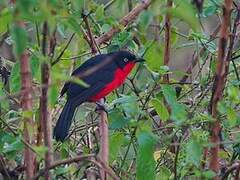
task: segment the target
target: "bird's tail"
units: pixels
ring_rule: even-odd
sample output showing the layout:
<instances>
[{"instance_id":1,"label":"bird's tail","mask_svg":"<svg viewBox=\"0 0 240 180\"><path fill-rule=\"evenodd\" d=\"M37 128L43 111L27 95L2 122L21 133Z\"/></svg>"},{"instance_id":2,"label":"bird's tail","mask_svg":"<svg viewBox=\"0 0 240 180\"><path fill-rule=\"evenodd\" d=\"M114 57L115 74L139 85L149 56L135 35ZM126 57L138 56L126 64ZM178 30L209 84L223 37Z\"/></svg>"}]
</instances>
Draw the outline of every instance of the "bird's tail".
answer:
<instances>
[{"instance_id":1,"label":"bird's tail","mask_svg":"<svg viewBox=\"0 0 240 180\"><path fill-rule=\"evenodd\" d=\"M74 114L76 107L70 102L72 101L67 101L61 113L54 129L53 135L56 140L59 141L64 141L64 140L68 134Z\"/></svg>"}]
</instances>

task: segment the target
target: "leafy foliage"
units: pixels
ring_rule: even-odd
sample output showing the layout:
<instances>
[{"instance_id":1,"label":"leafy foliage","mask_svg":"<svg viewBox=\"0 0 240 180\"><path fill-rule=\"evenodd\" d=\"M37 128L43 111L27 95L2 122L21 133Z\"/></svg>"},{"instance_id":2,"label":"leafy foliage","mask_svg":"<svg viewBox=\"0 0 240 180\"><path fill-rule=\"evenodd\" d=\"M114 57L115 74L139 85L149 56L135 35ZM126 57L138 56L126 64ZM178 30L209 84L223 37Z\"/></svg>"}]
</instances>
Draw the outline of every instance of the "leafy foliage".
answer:
<instances>
[{"instance_id":1,"label":"leafy foliage","mask_svg":"<svg viewBox=\"0 0 240 180\"><path fill-rule=\"evenodd\" d=\"M133 0L128 1L118 0L109 1L63 0L38 1L34 0L19 0L10 5L8 1L4 0L0 2L0 46L6 43L10 53L14 55L12 59L7 57L0 51L0 71L5 65L11 73L8 84L0 83L0 160L5 163L7 170L16 170L23 165L23 152L25 145L23 139L23 122L22 117L33 117L36 126L29 128L32 135L37 133L37 126L39 126L39 100L41 84L41 78L40 67L43 62L50 64L50 75L51 81L48 93L49 113L55 124L60 109L64 104L64 98L60 99L59 94L64 82L70 80L78 83L83 86L89 86L81 80L70 77L71 71L92 56L89 44L86 40L88 28L83 19L83 13L87 19L94 37L99 37L117 26L121 30L108 42L98 46L102 54L126 48L139 56L143 56L146 60L145 64L137 66L126 81L124 85L107 97L110 145L109 150L109 165L116 175L124 179L211 179L217 174L210 170L208 161L209 157L208 149L214 145L210 143L209 137L212 133L209 129L214 121L209 112L209 107L213 86L214 73L216 72L218 35L209 36L222 12L221 8L223 1L217 0L205 0L201 15L190 0L173 0L173 7L166 7L166 1L160 0L153 1L149 8L141 12L139 16L134 18L134 22L125 27L119 24L119 20L129 12L131 8L136 6L141 2ZM240 116L240 109L239 50L238 43L234 43L232 58L229 62L229 70L226 87L221 101L218 105L218 116L221 128L221 148L219 154L221 160L223 173L240 158L240 138L239 134ZM85 103L79 107L70 132L71 136L63 143L54 142L54 155L57 160L76 157L77 155L98 154L100 145L97 124L100 116L94 112L95 106ZM31 76L33 80L33 110L25 113L20 107L21 75L19 59L23 52L27 52L31 66ZM59 166L51 171L54 178L77 179L84 178L89 167L98 168L86 160L80 162ZM164 64L165 46L165 17L168 13L171 18L170 47L170 64ZM52 44L47 46L47 56L42 55L43 25L46 21L49 26L47 37L48 41L55 39L56 43L53 52L49 52ZM37 163L41 169L44 165L44 155L48 148L40 142L32 147L37 156ZM232 29L238 10L234 7L231 22ZM167 74L170 78L169 83L162 80ZM229 174L229 178L235 177L236 172ZM26 28L22 28L19 22L24 22ZM0 164L0 172L3 176L2 168ZM20 178L23 172L17 174ZM197 62L193 63L196 56Z\"/></svg>"}]
</instances>

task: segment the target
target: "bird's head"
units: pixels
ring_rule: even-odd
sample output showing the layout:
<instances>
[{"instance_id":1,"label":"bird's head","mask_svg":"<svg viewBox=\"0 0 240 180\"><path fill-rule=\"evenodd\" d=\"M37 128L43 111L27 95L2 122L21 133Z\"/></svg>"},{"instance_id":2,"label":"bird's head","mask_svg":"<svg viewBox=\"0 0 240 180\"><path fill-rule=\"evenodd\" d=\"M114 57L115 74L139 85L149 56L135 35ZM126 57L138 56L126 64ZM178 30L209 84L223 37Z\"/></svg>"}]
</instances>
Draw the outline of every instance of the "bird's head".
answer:
<instances>
[{"instance_id":1,"label":"bird's head","mask_svg":"<svg viewBox=\"0 0 240 180\"><path fill-rule=\"evenodd\" d=\"M132 63L144 62L145 61L144 59L133 54L128 51L117 51L109 54L111 55L109 56L113 56L112 57L117 64L120 68L124 68L127 64Z\"/></svg>"}]
</instances>

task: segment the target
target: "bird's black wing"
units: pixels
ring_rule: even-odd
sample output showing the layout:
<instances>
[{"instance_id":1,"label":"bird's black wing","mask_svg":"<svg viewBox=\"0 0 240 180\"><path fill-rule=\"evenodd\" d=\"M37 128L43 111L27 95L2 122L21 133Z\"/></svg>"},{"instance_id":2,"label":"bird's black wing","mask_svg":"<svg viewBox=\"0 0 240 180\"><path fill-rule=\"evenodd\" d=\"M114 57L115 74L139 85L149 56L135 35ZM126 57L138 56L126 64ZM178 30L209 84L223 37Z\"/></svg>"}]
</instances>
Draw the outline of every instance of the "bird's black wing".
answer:
<instances>
[{"instance_id":1,"label":"bird's black wing","mask_svg":"<svg viewBox=\"0 0 240 180\"><path fill-rule=\"evenodd\" d=\"M99 55L93 58L92 58L85 63L74 71L71 75L76 76L80 75L81 79L90 86L88 87L84 87L72 82L69 82L66 89L67 95L67 99L73 99L71 98L77 99L76 97L80 95L80 96L84 94L85 101L90 97L96 95L100 90L104 88L106 84L110 83L114 78L115 70L116 72L117 65L114 61L114 60L109 59L107 55ZM98 82L101 82L102 86L100 89L93 92L92 90ZM92 68L96 68L94 71L87 75L81 78L81 74L90 71L94 69ZM88 95L85 95L86 91Z\"/></svg>"},{"instance_id":2,"label":"bird's black wing","mask_svg":"<svg viewBox=\"0 0 240 180\"><path fill-rule=\"evenodd\" d=\"M106 54L100 54L102 55L98 55L91 58L86 61L82 64L76 69L72 72L71 76L78 76L78 74L84 73L86 71L90 68L95 66L101 63L107 56ZM63 87L61 91L60 96L62 96L68 91L69 87L72 83L73 82L66 82ZM86 89L83 86L82 85L82 90ZM84 79L86 79L85 77Z\"/></svg>"}]
</instances>

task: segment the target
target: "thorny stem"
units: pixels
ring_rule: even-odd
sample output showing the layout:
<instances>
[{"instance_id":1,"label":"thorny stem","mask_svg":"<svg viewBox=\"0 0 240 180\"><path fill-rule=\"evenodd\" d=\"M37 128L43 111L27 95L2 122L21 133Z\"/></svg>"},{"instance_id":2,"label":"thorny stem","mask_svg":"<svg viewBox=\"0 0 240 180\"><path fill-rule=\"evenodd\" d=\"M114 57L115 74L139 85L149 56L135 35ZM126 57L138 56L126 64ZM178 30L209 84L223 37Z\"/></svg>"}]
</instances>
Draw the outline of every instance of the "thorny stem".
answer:
<instances>
[{"instance_id":1,"label":"thorny stem","mask_svg":"<svg viewBox=\"0 0 240 180\"><path fill-rule=\"evenodd\" d=\"M211 153L209 168L213 171L217 173L219 172L219 147L220 137L219 137L221 129L220 121L218 118L217 105L218 103L222 98L225 85L228 72L228 62L226 58L226 53L227 43L229 38L228 33L230 21L232 6L232 0L226 0L224 1L223 12L223 20L221 26L220 33L220 37L218 47L217 67L214 79L214 82L212 90L212 95L209 107L209 112L215 120L215 122L211 124L210 129L211 127L211 135L210 139L211 143L215 145L210 148L210 155ZM219 179L218 175L217 177L216 175L215 179Z\"/></svg>"},{"instance_id":2,"label":"thorny stem","mask_svg":"<svg viewBox=\"0 0 240 180\"><path fill-rule=\"evenodd\" d=\"M46 169L45 174L45 178L46 180L50 180L51 178L50 173L48 169L50 166L53 160L52 147L52 140L51 135L52 137L52 132L51 128L52 124L51 118L49 118L48 107L48 86L50 82L50 68L48 63L47 62L43 62L41 66L41 77L42 85L45 85L41 87L40 107L40 121L42 129L42 131L44 138L44 144L48 149L45 155L45 165ZM48 26L47 22L44 22L43 27L43 34L42 49L42 53L45 57L47 53L47 42ZM51 47L51 48L55 49L52 47Z\"/></svg>"}]
</instances>

